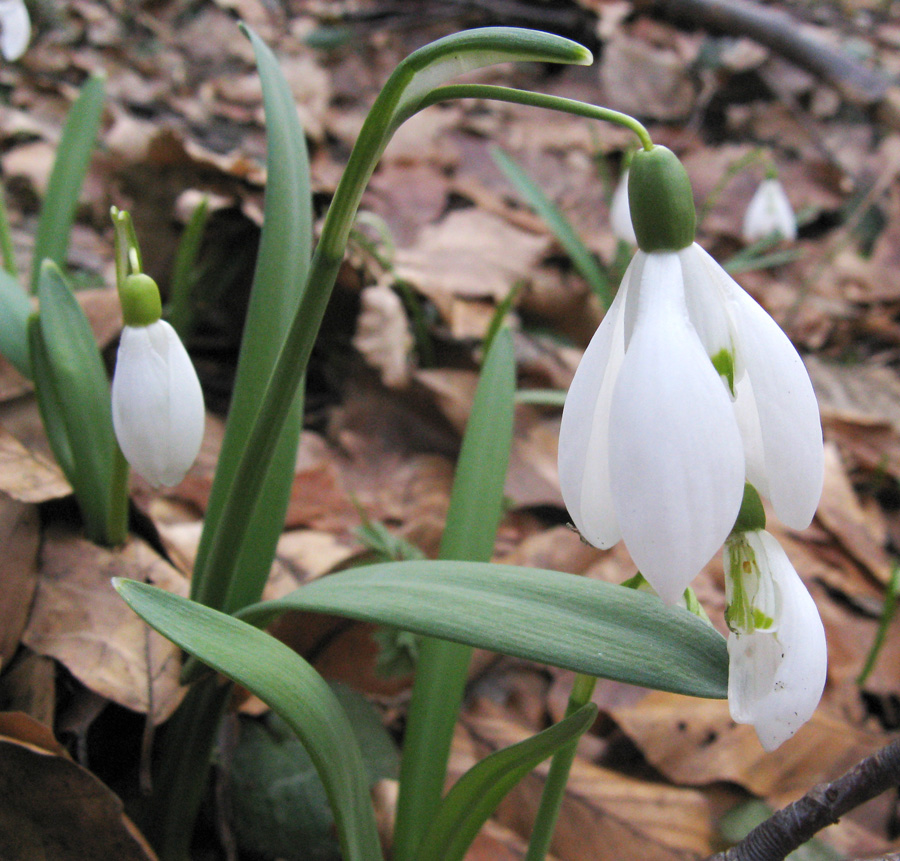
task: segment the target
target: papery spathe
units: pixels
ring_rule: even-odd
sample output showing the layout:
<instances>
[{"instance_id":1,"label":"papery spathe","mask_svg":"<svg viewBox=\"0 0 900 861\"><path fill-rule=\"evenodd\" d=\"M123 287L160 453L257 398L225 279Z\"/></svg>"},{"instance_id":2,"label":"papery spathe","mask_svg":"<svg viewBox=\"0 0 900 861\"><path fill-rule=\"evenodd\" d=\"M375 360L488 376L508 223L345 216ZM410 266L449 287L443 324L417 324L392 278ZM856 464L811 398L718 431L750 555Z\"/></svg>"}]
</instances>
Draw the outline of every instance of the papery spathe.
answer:
<instances>
[{"instance_id":1,"label":"papery spathe","mask_svg":"<svg viewBox=\"0 0 900 861\"><path fill-rule=\"evenodd\" d=\"M782 184L775 178L766 178L758 187L747 208L744 219L742 234L745 241L753 243L775 233L790 241L796 240L797 228L795 215Z\"/></svg>"},{"instance_id":2,"label":"papery spathe","mask_svg":"<svg viewBox=\"0 0 900 861\"><path fill-rule=\"evenodd\" d=\"M560 434L559 472L563 497L576 526L588 542L604 549L623 539L639 569L666 603L675 603L688 584L728 537L740 507L745 477L770 496L778 516L798 530L809 524L821 493L824 467L821 428L815 396L801 359L777 325L696 243L678 251L636 253L613 303L580 363L566 399Z\"/></svg>"},{"instance_id":3,"label":"papery spathe","mask_svg":"<svg viewBox=\"0 0 900 861\"><path fill-rule=\"evenodd\" d=\"M733 601L736 585L741 591L741 613L729 612L729 625L733 629L728 639L729 665L729 707L735 722L753 725L763 747L772 751L793 735L812 715L820 700L827 676L827 654L824 629L814 602L777 540L766 531L740 533L730 539L725 551L726 591ZM753 582L748 595L746 585L740 586L740 577ZM755 613L761 622L760 626L750 622Z\"/></svg>"},{"instance_id":4,"label":"papery spathe","mask_svg":"<svg viewBox=\"0 0 900 861\"><path fill-rule=\"evenodd\" d=\"M199 452L204 430L205 414L202 392L194 367L175 330L166 321L159 320L146 326L125 326L121 336L112 388L112 417L117 439L125 457L134 469L154 486L172 486L180 482Z\"/></svg>"},{"instance_id":5,"label":"papery spathe","mask_svg":"<svg viewBox=\"0 0 900 861\"><path fill-rule=\"evenodd\" d=\"M633 245L638 244L631 218L628 196L628 185L629 169L624 169L618 184L614 191L610 204L610 222L613 234L618 238Z\"/></svg>"}]
</instances>

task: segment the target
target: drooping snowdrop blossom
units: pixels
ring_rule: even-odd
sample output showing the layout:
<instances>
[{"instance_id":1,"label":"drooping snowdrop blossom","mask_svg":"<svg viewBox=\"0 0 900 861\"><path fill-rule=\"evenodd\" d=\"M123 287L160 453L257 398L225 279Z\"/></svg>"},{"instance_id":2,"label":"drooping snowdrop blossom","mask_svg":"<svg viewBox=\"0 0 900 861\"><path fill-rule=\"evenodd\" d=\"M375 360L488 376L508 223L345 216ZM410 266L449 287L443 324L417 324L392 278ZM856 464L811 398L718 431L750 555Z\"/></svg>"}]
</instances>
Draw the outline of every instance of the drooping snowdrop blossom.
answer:
<instances>
[{"instance_id":1,"label":"drooping snowdrop blossom","mask_svg":"<svg viewBox=\"0 0 900 861\"><path fill-rule=\"evenodd\" d=\"M725 544L724 557L727 606L729 669L728 701L732 718L739 723L753 725L763 747L768 751L774 750L790 737L810 718L818 704L826 681L827 657L824 629L814 602L777 540L765 530L734 533Z\"/></svg>"},{"instance_id":2,"label":"drooping snowdrop blossom","mask_svg":"<svg viewBox=\"0 0 900 861\"><path fill-rule=\"evenodd\" d=\"M627 167L623 172L615 189L610 204L610 222L613 234L619 239L634 245L637 241L632 223L628 197L628 182L629 170Z\"/></svg>"},{"instance_id":3,"label":"drooping snowdrop blossom","mask_svg":"<svg viewBox=\"0 0 900 861\"><path fill-rule=\"evenodd\" d=\"M795 215L784 188L776 177L767 177L758 187L749 204L744 217L742 234L745 241L751 243L777 234L790 241L794 241L798 235Z\"/></svg>"},{"instance_id":4,"label":"drooping snowdrop blossom","mask_svg":"<svg viewBox=\"0 0 900 861\"><path fill-rule=\"evenodd\" d=\"M120 341L112 387L112 413L114 429L120 447L129 464L154 486L172 486L179 483L196 458L202 441L205 419L203 396L197 376L188 354L174 329L160 318L160 299L155 283L147 275L129 275L120 293L125 324Z\"/></svg>"},{"instance_id":5,"label":"drooping snowdrop blossom","mask_svg":"<svg viewBox=\"0 0 900 861\"><path fill-rule=\"evenodd\" d=\"M559 441L559 473L563 498L576 527L588 542L605 549L623 539L636 565L664 601L675 604L690 581L718 550L731 531L742 501L745 477L770 497L777 514L793 529L808 526L819 500L823 479L823 445L817 403L802 361L778 325L694 241L694 212L689 181L679 161L669 150L658 146L635 154L629 179L630 206L639 248L606 315L581 360L565 402Z\"/></svg>"},{"instance_id":6,"label":"drooping snowdrop blossom","mask_svg":"<svg viewBox=\"0 0 900 861\"><path fill-rule=\"evenodd\" d=\"M0 0L0 50L5 60L12 62L20 58L24 52L30 39L31 31L30 17L23 0Z\"/></svg>"}]
</instances>

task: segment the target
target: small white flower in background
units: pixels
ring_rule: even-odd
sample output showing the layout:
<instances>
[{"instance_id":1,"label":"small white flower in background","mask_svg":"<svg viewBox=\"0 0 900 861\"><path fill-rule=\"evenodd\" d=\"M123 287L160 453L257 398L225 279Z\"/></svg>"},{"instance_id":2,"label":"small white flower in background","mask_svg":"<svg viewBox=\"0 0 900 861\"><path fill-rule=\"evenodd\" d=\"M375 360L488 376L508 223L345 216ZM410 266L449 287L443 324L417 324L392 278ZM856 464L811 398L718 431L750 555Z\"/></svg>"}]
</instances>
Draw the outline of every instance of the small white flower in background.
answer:
<instances>
[{"instance_id":1,"label":"small white flower in background","mask_svg":"<svg viewBox=\"0 0 900 861\"><path fill-rule=\"evenodd\" d=\"M28 45L31 33L31 26L28 12L23 0L0 0L0 50L7 61L14 61L20 58Z\"/></svg>"},{"instance_id":2,"label":"small white flower in background","mask_svg":"<svg viewBox=\"0 0 900 861\"><path fill-rule=\"evenodd\" d=\"M796 217L783 187L778 179L769 177L763 180L757 189L749 204L745 214L742 234L745 241L751 243L777 234L790 241L794 241L797 236Z\"/></svg>"},{"instance_id":3,"label":"small white flower in background","mask_svg":"<svg viewBox=\"0 0 900 861\"><path fill-rule=\"evenodd\" d=\"M753 725L763 747L770 752L793 735L812 715L820 700L827 676L827 655L824 629L814 602L780 545L772 535L762 530L735 534L727 541L724 553L727 607L726 617L731 633L728 639L729 665L729 706L732 717L738 723Z\"/></svg>"},{"instance_id":4,"label":"small white flower in background","mask_svg":"<svg viewBox=\"0 0 900 861\"><path fill-rule=\"evenodd\" d=\"M380 372L381 380L386 387L397 388L405 386L409 379L409 365L408 358L414 342L409 330L408 319L401 300L394 291L385 285L376 285L365 288L361 294L361 310L352 344L363 356L366 362Z\"/></svg>"},{"instance_id":5,"label":"small white flower in background","mask_svg":"<svg viewBox=\"0 0 900 861\"><path fill-rule=\"evenodd\" d=\"M628 181L629 171L626 167L621 176L619 182L613 194L610 205L610 221L613 234L618 238L633 245L637 242L632 222L628 199Z\"/></svg>"},{"instance_id":6,"label":"small white flower in background","mask_svg":"<svg viewBox=\"0 0 900 861\"><path fill-rule=\"evenodd\" d=\"M125 325L121 335L112 387L112 417L116 437L126 459L133 468L154 486L172 486L179 483L198 455L204 431L205 413L202 390L190 358L175 330L165 321L158 319L145 325ZM147 276L136 275L125 280L140 279L153 283ZM126 321L130 318L123 300Z\"/></svg>"},{"instance_id":7,"label":"small white flower in background","mask_svg":"<svg viewBox=\"0 0 900 861\"><path fill-rule=\"evenodd\" d=\"M707 253L689 239L693 234L693 221L686 230L661 234L676 250L638 250L606 315L582 358L566 398L559 438L559 476L563 498L576 527L590 544L607 549L622 539L641 572L665 602L672 605L730 534L742 502L745 479L770 498L776 513L787 525L799 530L810 524L821 494L824 471L823 442L817 402L802 360L777 324ZM652 217L667 211L661 195L650 195L646 205ZM641 154L636 154L630 178L634 214L634 170Z\"/></svg>"}]
</instances>

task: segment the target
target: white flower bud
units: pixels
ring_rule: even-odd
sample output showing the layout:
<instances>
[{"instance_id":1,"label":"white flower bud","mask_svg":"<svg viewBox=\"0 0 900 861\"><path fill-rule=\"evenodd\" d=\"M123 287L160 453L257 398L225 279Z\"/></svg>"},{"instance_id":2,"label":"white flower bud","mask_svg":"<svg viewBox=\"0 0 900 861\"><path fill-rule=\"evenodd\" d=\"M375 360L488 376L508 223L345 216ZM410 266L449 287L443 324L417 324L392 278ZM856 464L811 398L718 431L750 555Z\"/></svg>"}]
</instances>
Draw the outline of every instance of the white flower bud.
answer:
<instances>
[{"instance_id":1,"label":"white flower bud","mask_svg":"<svg viewBox=\"0 0 900 861\"><path fill-rule=\"evenodd\" d=\"M797 230L795 215L782 185L777 178L767 178L760 184L749 204L745 215L742 234L745 241L751 243L765 238L773 234L777 234L790 241L796 240Z\"/></svg>"}]
</instances>

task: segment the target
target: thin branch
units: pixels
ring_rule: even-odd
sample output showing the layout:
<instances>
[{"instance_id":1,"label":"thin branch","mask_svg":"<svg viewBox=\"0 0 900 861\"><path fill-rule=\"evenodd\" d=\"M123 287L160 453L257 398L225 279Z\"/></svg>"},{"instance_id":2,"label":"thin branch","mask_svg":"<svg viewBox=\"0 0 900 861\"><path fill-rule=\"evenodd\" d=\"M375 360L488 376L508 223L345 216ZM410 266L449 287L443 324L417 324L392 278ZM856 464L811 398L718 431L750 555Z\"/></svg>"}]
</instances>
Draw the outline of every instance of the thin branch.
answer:
<instances>
[{"instance_id":1,"label":"thin branch","mask_svg":"<svg viewBox=\"0 0 900 861\"><path fill-rule=\"evenodd\" d=\"M891 83L886 77L858 62L846 53L805 31L796 19L784 12L749 0L637 0L636 8L646 10L679 24L687 24L734 35L747 36L835 87L847 101L859 106L868 107L879 104L887 95Z\"/></svg>"},{"instance_id":2,"label":"thin branch","mask_svg":"<svg viewBox=\"0 0 900 861\"><path fill-rule=\"evenodd\" d=\"M863 760L834 782L818 785L804 796L776 813L749 832L745 838L730 849L712 856L708 861L780 861L816 834L821 829L838 821L841 816L890 788L900 785L900 738ZM888 855L887 859L897 859L896 855Z\"/></svg>"}]
</instances>

